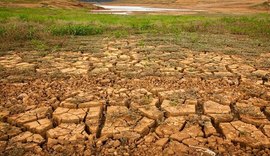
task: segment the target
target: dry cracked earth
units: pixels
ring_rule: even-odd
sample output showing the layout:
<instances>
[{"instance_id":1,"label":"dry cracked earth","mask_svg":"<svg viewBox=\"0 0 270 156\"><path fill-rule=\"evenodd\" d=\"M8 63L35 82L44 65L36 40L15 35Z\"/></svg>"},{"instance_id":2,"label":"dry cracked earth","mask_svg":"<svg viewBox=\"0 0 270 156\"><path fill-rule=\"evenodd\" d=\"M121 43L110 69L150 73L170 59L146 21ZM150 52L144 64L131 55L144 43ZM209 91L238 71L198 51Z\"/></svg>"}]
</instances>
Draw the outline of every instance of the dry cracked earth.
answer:
<instances>
[{"instance_id":1,"label":"dry cracked earth","mask_svg":"<svg viewBox=\"0 0 270 156\"><path fill-rule=\"evenodd\" d=\"M0 152L4 155L142 155L262 155L270 155L270 85L268 81L270 69L254 65L263 64L265 60L270 59L270 53L263 54L250 60L240 55L228 55L218 52L196 52L173 45L160 45L154 46L146 45L141 47L136 39L132 38L112 41L104 39L98 46L101 51L81 52L64 51L46 54L41 56L39 52L13 52L0 57L1 76L0 109Z\"/></svg>"}]
</instances>

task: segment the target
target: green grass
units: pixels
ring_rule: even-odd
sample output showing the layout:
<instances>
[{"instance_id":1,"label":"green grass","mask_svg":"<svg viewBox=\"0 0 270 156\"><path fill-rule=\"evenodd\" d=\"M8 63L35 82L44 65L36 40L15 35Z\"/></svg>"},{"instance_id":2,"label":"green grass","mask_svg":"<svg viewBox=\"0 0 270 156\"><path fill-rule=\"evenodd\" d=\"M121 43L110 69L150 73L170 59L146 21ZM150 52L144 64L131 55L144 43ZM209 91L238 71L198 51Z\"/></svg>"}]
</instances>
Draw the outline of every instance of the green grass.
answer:
<instances>
[{"instance_id":1,"label":"green grass","mask_svg":"<svg viewBox=\"0 0 270 156\"><path fill-rule=\"evenodd\" d=\"M32 22L44 25L48 28L52 28L51 33L58 35L92 35L101 34L101 32L108 33L121 30L126 32L127 31L134 33L167 33L190 32L196 32L223 33L237 34L253 36L261 36L270 37L270 15L266 14L235 16L230 16L196 15L186 15L178 16L158 15L154 16L148 15L134 15L130 16L112 15L96 15L88 13L86 10L69 10L57 9L41 8L37 9L29 8L0 8L0 21L6 23L15 19L21 22Z\"/></svg>"},{"instance_id":2,"label":"green grass","mask_svg":"<svg viewBox=\"0 0 270 156\"><path fill-rule=\"evenodd\" d=\"M52 28L51 29L51 33L54 35L60 36L65 35L83 36L89 35L93 35L102 34L104 29L96 27L89 25L68 25L66 26L59 27L55 26Z\"/></svg>"},{"instance_id":3,"label":"green grass","mask_svg":"<svg viewBox=\"0 0 270 156\"><path fill-rule=\"evenodd\" d=\"M173 36L174 42L178 41L179 42L184 43L188 46L195 44L201 48L207 47L207 45L200 46L199 42L202 42L206 36L206 40L211 41L211 37L221 36L225 37L233 35L248 38L265 42L270 39L270 14L238 15L210 15L206 14L202 15L183 15L179 16L163 15L132 15L128 16L116 15L103 15L91 14L86 10L80 9L73 10L42 8L0 8L0 42L5 42L11 44L11 47L7 44L3 47L0 46L0 49L8 50L12 49L12 45L30 41L30 43L38 44L38 42L34 42L31 40L45 42L56 37L73 36L87 36L100 35L119 38L126 37L133 35L139 35L164 36L168 35ZM40 45L37 46L41 49L45 49ZM220 40L217 44L223 44Z\"/></svg>"}]
</instances>

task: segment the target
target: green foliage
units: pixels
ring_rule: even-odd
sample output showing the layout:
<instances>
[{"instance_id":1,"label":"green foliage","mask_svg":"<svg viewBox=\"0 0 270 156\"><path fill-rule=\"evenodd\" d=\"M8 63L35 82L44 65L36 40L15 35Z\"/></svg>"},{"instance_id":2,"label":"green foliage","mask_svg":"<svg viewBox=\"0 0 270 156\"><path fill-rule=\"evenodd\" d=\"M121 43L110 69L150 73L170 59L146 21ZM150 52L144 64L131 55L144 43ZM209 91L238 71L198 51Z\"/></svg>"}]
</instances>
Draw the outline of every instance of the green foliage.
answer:
<instances>
[{"instance_id":1,"label":"green foliage","mask_svg":"<svg viewBox=\"0 0 270 156\"><path fill-rule=\"evenodd\" d=\"M52 28L51 31L52 34L58 36L69 35L78 36L95 35L101 34L103 33L103 29L99 27L80 25L70 25L66 26L57 26Z\"/></svg>"},{"instance_id":2,"label":"green foliage","mask_svg":"<svg viewBox=\"0 0 270 156\"><path fill-rule=\"evenodd\" d=\"M254 37L265 37L270 38L270 14L242 15L184 15L180 16L160 15L132 15L128 16L114 15L102 15L90 14L85 10L69 10L61 9L39 8L0 8L0 21L8 22L17 19L23 22L32 22L41 24L48 28L51 28L52 35L88 35L109 34L113 34L117 36L123 36L127 31L130 34L147 33L168 34L172 34L186 32L198 32L218 34L226 34L224 33L246 35Z\"/></svg>"},{"instance_id":3,"label":"green foliage","mask_svg":"<svg viewBox=\"0 0 270 156\"><path fill-rule=\"evenodd\" d=\"M11 50L15 47L14 44L18 44L17 46L25 45L25 42L29 42L37 50L46 50L52 48L57 49L60 47L46 45L48 40L57 38L58 42L63 39L59 45L62 45L66 37L73 36L97 36L104 35L109 37L122 38L132 35L141 35L153 37L156 36L169 44L174 44L200 51L208 51L215 50L230 53L242 53L251 54L260 49L267 49L269 46L268 40L270 39L270 14L236 15L211 15L207 14L197 15L183 15L179 16L163 15L128 15L130 16L114 15L90 14L88 10L78 9L71 10L46 8L0 8L0 42L5 44L0 44L0 49ZM143 47L150 41L139 41L138 44ZM264 47L258 47L258 44L253 41L258 39ZM240 35L246 39L242 41L234 37ZM155 43L157 46L159 43Z\"/></svg>"}]
</instances>

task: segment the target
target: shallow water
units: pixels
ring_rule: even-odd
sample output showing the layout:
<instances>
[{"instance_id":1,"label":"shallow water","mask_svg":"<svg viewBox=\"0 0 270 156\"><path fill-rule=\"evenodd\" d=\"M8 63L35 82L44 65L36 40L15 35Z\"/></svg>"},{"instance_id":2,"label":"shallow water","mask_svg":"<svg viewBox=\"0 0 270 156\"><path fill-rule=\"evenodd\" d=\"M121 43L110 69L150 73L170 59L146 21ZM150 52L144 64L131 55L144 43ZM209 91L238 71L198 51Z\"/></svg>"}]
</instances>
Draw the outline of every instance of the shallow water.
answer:
<instances>
[{"instance_id":1,"label":"shallow water","mask_svg":"<svg viewBox=\"0 0 270 156\"><path fill-rule=\"evenodd\" d=\"M98 13L102 13L119 14L130 14L134 12L193 12L202 11L200 10L183 9L179 9L163 8L146 7L138 6L115 6L105 5L95 4L96 6L104 8L106 10L93 10L93 12Z\"/></svg>"},{"instance_id":2,"label":"shallow water","mask_svg":"<svg viewBox=\"0 0 270 156\"><path fill-rule=\"evenodd\" d=\"M97 3L108 2L112 2L114 0L82 0L80 1L88 2Z\"/></svg>"}]
</instances>

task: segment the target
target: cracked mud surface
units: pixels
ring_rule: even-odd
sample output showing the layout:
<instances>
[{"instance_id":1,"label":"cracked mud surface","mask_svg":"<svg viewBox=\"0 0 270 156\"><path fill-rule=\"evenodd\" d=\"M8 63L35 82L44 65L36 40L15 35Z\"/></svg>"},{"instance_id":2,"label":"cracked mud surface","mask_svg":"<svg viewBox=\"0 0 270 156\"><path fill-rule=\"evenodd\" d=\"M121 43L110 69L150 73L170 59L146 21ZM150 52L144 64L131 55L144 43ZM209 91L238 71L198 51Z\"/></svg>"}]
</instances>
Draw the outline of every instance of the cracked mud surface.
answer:
<instances>
[{"instance_id":1,"label":"cracked mud surface","mask_svg":"<svg viewBox=\"0 0 270 156\"><path fill-rule=\"evenodd\" d=\"M217 52L196 52L171 45L145 46L141 47L134 38L126 40L102 41L101 51L95 52L60 52L39 56L38 52L24 53L13 52L0 58L0 67L3 72L0 85L1 90L0 95L0 152L6 155L58 155L198 155L270 155L270 81L269 83L270 69L255 65L262 63L264 59L270 59L269 53L253 58L248 58L238 55L227 55Z\"/></svg>"}]
</instances>

